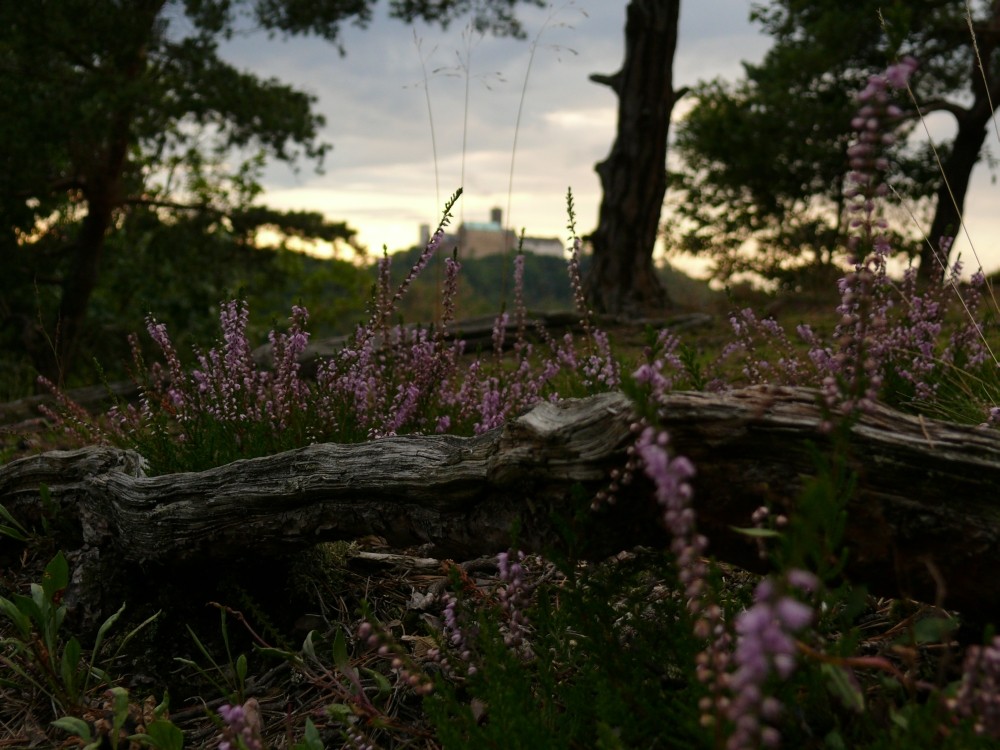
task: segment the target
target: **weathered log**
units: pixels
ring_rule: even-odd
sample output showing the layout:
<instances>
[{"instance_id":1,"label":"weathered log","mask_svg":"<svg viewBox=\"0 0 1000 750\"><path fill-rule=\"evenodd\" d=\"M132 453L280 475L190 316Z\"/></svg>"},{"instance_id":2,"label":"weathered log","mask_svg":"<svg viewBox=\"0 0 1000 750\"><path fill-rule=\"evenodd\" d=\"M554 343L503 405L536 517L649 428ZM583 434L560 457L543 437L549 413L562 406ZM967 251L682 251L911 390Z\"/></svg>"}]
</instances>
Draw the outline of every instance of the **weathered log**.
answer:
<instances>
[{"instance_id":1,"label":"weathered log","mask_svg":"<svg viewBox=\"0 0 1000 750\"><path fill-rule=\"evenodd\" d=\"M904 414L881 404L852 425L846 447L848 466L856 475L856 490L847 507L847 574L850 580L867 583L873 592L947 605L979 618L1000 618L1000 591L993 579L1000 567L1000 434L996 430L961 425ZM667 399L664 422L678 451L688 456L698 468L696 488L700 527L712 541L710 551L718 558L751 568L755 567L753 549L733 538L730 525L747 526L751 511L762 503L792 511L805 479L817 474L816 455L831 455L831 437L818 430L823 415L816 392L809 389L760 387L720 393L677 392Z\"/></svg>"},{"instance_id":2,"label":"weathered log","mask_svg":"<svg viewBox=\"0 0 1000 750\"><path fill-rule=\"evenodd\" d=\"M205 472L145 477L139 455L101 447L45 454L18 460L0 469L0 503L30 523L38 512L37 487L44 482L59 512L77 513L83 521L82 537L93 546L111 541L121 559L146 564L169 564L276 555L323 541L375 534L398 546L432 544L438 554L465 557L506 548L515 533L524 546L539 550L557 537L555 513L573 516L582 504L572 489L578 484L594 490L606 481L609 470L623 462L633 415L632 405L622 394L606 394L589 399L542 404L509 424L478 437L432 436L393 437L355 445L321 444L262 458L240 461ZM587 545L607 552L628 542L624 539L595 540Z\"/></svg>"},{"instance_id":3,"label":"weathered log","mask_svg":"<svg viewBox=\"0 0 1000 750\"><path fill-rule=\"evenodd\" d=\"M430 554L465 558L502 550L515 541L524 549L543 550L559 541L569 519L596 516L586 511L591 495L624 460L636 411L623 394L605 395L539 406L505 426L478 437L430 436L394 437L357 445L316 445L260 459L240 461L205 472L146 477L138 454L105 448L43 454L0 467L0 503L29 523L38 515L38 484L46 484L58 511L78 518L81 560L99 553L106 572L111 561L140 564L145 569L280 555L322 541L376 534L398 547L426 543ZM1000 616L1000 589L990 585L993 571L1000 569L1000 436L995 431L925 420L881 407L857 420L848 434L849 464L858 476L856 492L848 504L848 576L877 592L939 602L984 617ZM762 503L792 511L805 478L816 474L815 455L830 451L830 437L819 429L823 416L814 390L753 388L722 393L674 393L664 404L664 424L671 434L673 449L690 457L697 467L695 507L715 557L752 568L760 565L753 545L730 527L748 525L751 512ZM640 479L621 489L616 506L599 510L586 538L574 540L573 553L595 557L640 543L665 543L666 537L656 522L648 484Z\"/></svg>"}]
</instances>

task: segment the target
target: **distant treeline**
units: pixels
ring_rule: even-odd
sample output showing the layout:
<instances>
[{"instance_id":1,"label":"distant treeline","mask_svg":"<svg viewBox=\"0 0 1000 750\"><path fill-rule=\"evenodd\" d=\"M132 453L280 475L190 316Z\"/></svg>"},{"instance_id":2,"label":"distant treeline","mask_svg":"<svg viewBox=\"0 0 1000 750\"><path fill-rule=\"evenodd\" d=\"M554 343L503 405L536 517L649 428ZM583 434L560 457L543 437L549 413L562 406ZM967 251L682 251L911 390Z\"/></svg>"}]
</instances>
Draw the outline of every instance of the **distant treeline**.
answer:
<instances>
[{"instance_id":1,"label":"distant treeline","mask_svg":"<svg viewBox=\"0 0 1000 750\"><path fill-rule=\"evenodd\" d=\"M137 332L144 349L155 355L148 336L144 334L147 315L167 325L182 358L192 357L194 346L208 348L219 338L218 313L221 301L236 297L247 299L251 309L250 334L262 343L273 326L283 327L294 304L304 305L310 312L309 328L313 336L331 336L349 333L366 318L377 275L375 255L363 263L318 258L285 249L267 249L191 236L158 237L153 243L109 243L105 268L94 294L88 329L82 342L81 368L73 384L92 384L104 377L117 380L125 376L125 363L130 360L128 335ZM462 261L456 312L460 318L497 313L506 299L507 310L513 305L513 254ZM565 310L573 306L565 259L526 254L524 302L532 310ZM408 322L431 322L439 317L445 258L435 256L399 305L400 316ZM0 349L0 400L16 398L34 390L34 370L14 331L6 330L14 337ZM419 256L421 247L392 255L392 281L398 285ZM18 292L46 296L48 289L23 284ZM38 300L31 306L44 306L50 301Z\"/></svg>"},{"instance_id":2,"label":"distant treeline","mask_svg":"<svg viewBox=\"0 0 1000 750\"><path fill-rule=\"evenodd\" d=\"M464 260L459 258L461 265L456 313L459 318L499 313L502 309L511 310L514 300L513 260L515 251L505 255L492 255L480 258ZM523 296L525 307L534 311L572 310L573 300L566 259L525 253L525 266ZM449 255L443 247L444 252L435 257L419 277L400 305L400 311L407 322L430 322L439 316L445 261ZM391 255L391 276L394 284L400 283L419 257L423 249L418 247ZM581 261L583 273L589 268L590 258L585 256ZM374 262L371 273L375 273Z\"/></svg>"}]
</instances>

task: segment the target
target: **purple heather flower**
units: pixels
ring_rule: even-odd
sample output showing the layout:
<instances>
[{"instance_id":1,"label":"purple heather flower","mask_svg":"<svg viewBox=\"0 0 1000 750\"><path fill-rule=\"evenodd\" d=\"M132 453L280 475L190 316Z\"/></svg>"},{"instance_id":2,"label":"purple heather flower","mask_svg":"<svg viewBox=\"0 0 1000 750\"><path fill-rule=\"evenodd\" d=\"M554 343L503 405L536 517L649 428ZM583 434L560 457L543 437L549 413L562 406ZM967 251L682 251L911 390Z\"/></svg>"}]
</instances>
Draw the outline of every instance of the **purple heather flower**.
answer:
<instances>
[{"instance_id":1,"label":"purple heather flower","mask_svg":"<svg viewBox=\"0 0 1000 750\"><path fill-rule=\"evenodd\" d=\"M458 599L453 596L448 596L444 607L442 634L449 647L458 655L460 659L468 664L467 673L470 677L477 671L475 665L470 663L473 657L472 646L478 635L477 625L466 623L458 608Z\"/></svg>"},{"instance_id":2,"label":"purple heather flower","mask_svg":"<svg viewBox=\"0 0 1000 750\"><path fill-rule=\"evenodd\" d=\"M455 306L458 289L458 281L461 264L456 260L448 257L445 261L445 276L442 295L442 318L441 322L442 332L455 319Z\"/></svg>"},{"instance_id":3,"label":"purple heather flower","mask_svg":"<svg viewBox=\"0 0 1000 750\"><path fill-rule=\"evenodd\" d=\"M247 721L247 715L244 706L224 704L217 711L227 725L224 729L224 738L219 745L219 750L236 750L242 746L249 750L263 750L263 745L257 727L251 726Z\"/></svg>"},{"instance_id":4,"label":"purple heather flower","mask_svg":"<svg viewBox=\"0 0 1000 750\"><path fill-rule=\"evenodd\" d=\"M773 726L767 726L781 715L780 701L765 693L766 684L772 677L787 680L795 669L797 649L793 636L812 623L813 609L806 604L781 591L773 580L765 578L756 587L753 606L738 616L735 626L737 641L733 656L734 670L730 676L729 686L732 695L726 714L734 727L726 747L735 750L759 745L776 746L781 737ZM807 592L814 591L819 585L818 579L807 571L793 569L786 573L784 584Z\"/></svg>"},{"instance_id":5,"label":"purple heather flower","mask_svg":"<svg viewBox=\"0 0 1000 750\"><path fill-rule=\"evenodd\" d=\"M696 671L698 679L709 689L711 696L702 707L702 721L713 721L713 714L721 716L726 700L724 683L730 658L730 637L722 618L722 609L709 598L707 580L709 569L704 557L708 542L705 536L697 533L695 512L691 506L693 491L689 482L695 475L694 465L684 456L670 456L667 451L669 440L667 433L647 427L641 433L634 447L634 454L640 460L643 471L654 482L657 501L663 509L663 520L672 537L670 547L677 563L679 580L684 587L688 610L694 618L693 630L697 638L706 641L706 647L697 657Z\"/></svg>"},{"instance_id":6,"label":"purple heather flower","mask_svg":"<svg viewBox=\"0 0 1000 750\"><path fill-rule=\"evenodd\" d=\"M918 62L913 56L906 56L899 62L888 67L885 72L885 78L889 86L895 89L903 89L908 87L910 78L918 66Z\"/></svg>"},{"instance_id":7,"label":"purple heather flower","mask_svg":"<svg viewBox=\"0 0 1000 750\"><path fill-rule=\"evenodd\" d=\"M500 552L497 557L499 577L505 585L498 593L502 608L508 614L507 631L504 639L507 646L514 648L521 646L530 626L524 611L530 603L534 588L525 581L526 572L522 564L526 555L520 551L514 552Z\"/></svg>"},{"instance_id":8,"label":"purple heather flower","mask_svg":"<svg viewBox=\"0 0 1000 750\"><path fill-rule=\"evenodd\" d=\"M962 679L955 697L949 701L949 705L958 716L971 718L977 734L1000 739L1000 636L996 636L988 646L970 646L967 650L964 662Z\"/></svg>"},{"instance_id":9,"label":"purple heather flower","mask_svg":"<svg viewBox=\"0 0 1000 750\"><path fill-rule=\"evenodd\" d=\"M596 352L589 356L584 364L583 369L586 379L585 383L589 384L595 380L609 388L617 388L620 383L620 375L618 363L614 360L607 335L603 330L591 329L591 340L595 347Z\"/></svg>"}]
</instances>

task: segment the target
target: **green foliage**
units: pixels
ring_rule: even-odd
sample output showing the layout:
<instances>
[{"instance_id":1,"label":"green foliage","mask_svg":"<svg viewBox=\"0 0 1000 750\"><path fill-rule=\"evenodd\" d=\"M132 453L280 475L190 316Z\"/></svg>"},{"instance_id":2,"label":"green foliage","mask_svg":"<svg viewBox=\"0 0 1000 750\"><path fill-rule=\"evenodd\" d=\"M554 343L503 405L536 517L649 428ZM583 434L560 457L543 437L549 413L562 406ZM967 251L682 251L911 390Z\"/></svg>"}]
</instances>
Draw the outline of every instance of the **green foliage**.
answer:
<instances>
[{"instance_id":1,"label":"green foliage","mask_svg":"<svg viewBox=\"0 0 1000 750\"><path fill-rule=\"evenodd\" d=\"M22 542L26 542L30 536L30 532L27 528L11 515L9 511L2 505L0 505L0 521L4 521L0 525L0 536L4 536Z\"/></svg>"},{"instance_id":2,"label":"green foliage","mask_svg":"<svg viewBox=\"0 0 1000 750\"><path fill-rule=\"evenodd\" d=\"M706 732L698 726L697 701L701 693L693 676L693 656L699 648L680 598L669 594L661 598L650 596L653 589L676 590L676 575L666 555L653 553L629 560L617 561L587 569L565 569L566 579L536 591L528 616L533 628L530 650L510 649L504 642L501 610L476 606L469 617L481 626L475 645L477 672L457 686L443 679L437 681L435 693L424 702L443 748L479 746L513 748L661 747L668 748L708 747Z\"/></svg>"},{"instance_id":3,"label":"green foliage","mask_svg":"<svg viewBox=\"0 0 1000 750\"><path fill-rule=\"evenodd\" d=\"M53 705L65 712L79 712L96 678L98 686L110 684L110 676L97 664L105 636L124 611L124 605L101 624L89 656L85 656L77 637L66 637L60 632L68 610L61 599L69 582L69 568L65 556L59 551L46 567L41 583L31 583L29 596L14 593L11 598L0 597L0 611L14 627L14 635L0 641L0 661L14 676L49 698ZM149 618L127 635L120 647L154 618Z\"/></svg>"},{"instance_id":4,"label":"green foliage","mask_svg":"<svg viewBox=\"0 0 1000 750\"><path fill-rule=\"evenodd\" d=\"M227 623L227 613L225 608L219 607L220 615L220 632L225 655L225 661L218 660L210 649L188 625L187 630L204 662L182 657L176 657L176 661L192 670L219 694L225 696L226 701L231 704L243 704L246 699L246 682L248 671L248 659L242 652L234 657L230 642L230 636Z\"/></svg>"},{"instance_id":5,"label":"green foliage","mask_svg":"<svg viewBox=\"0 0 1000 750\"><path fill-rule=\"evenodd\" d=\"M80 369L80 377L89 383L106 378L114 381L126 378L124 364L129 358L128 334L144 328L146 316L153 314L175 332L178 353L189 362L195 344L209 340L217 329L219 301L238 291L251 305L256 314L248 332L253 341L264 343L268 329L294 304L303 304L315 311L310 324L316 336L348 334L369 293L367 268L357 263L338 259L319 259L284 247L262 248L227 231L204 216L183 216L166 225L150 212L135 212L124 222L119 232L109 238L104 274L95 290L90 313L95 328L84 336L86 349L101 366L100 379L94 363Z\"/></svg>"},{"instance_id":6,"label":"green foliage","mask_svg":"<svg viewBox=\"0 0 1000 750\"><path fill-rule=\"evenodd\" d=\"M956 35L965 4L951 0L888 3L877 0L845 4L828 0L784 0L755 6L752 16L775 41L760 65L744 64L746 77L732 85L718 80L699 84L693 91L695 104L677 126L674 149L686 167L672 176L677 216L669 225L674 247L713 258L715 277L726 280L752 272L794 289L801 285L801 271L810 265L829 266L845 251L848 232L845 215L846 147L853 137L851 122L857 108L855 96L869 75L881 70L896 57L912 53L921 63L915 90L918 102L937 101L966 87L972 64L968 40ZM897 146L890 148L893 190L925 206L941 182L937 163L928 149L909 146L905 138L917 122L910 115L899 125ZM912 256L919 247L909 217L902 217L904 224L892 233L895 251ZM910 113L911 103L902 99L899 106Z\"/></svg>"},{"instance_id":7,"label":"green foliage","mask_svg":"<svg viewBox=\"0 0 1000 750\"><path fill-rule=\"evenodd\" d=\"M325 750L325 746L316 727L311 718L307 718L305 723L304 738L294 745L292 750Z\"/></svg>"},{"instance_id":8,"label":"green foliage","mask_svg":"<svg viewBox=\"0 0 1000 750\"><path fill-rule=\"evenodd\" d=\"M512 304L509 278L512 272L511 259L498 254L479 258L461 259L462 269L456 306L463 318L491 315ZM574 305L572 291L566 280L566 261L562 258L525 252L524 303L528 310L542 312L573 310ZM444 255L439 255L413 284L405 298L400 302L399 311L402 318L411 322L432 322L440 316ZM419 256L422 248L414 248L392 254L392 278L394 283L399 283ZM582 263L582 273L586 273L590 266L590 256L585 256ZM507 300L501 299L501 288L508 288ZM445 246L445 255L451 250ZM374 269L370 273L374 282ZM507 276L508 284L502 283Z\"/></svg>"},{"instance_id":9,"label":"green foliage","mask_svg":"<svg viewBox=\"0 0 1000 750\"><path fill-rule=\"evenodd\" d=\"M167 278L173 288L212 286L211 301L238 290L224 257L261 244L261 230L277 232L283 242L351 244L354 232L341 222L329 222L316 212L278 211L253 203L261 191L258 180L266 155L294 166L305 158L320 164L330 147L318 138L325 120L314 112L315 97L272 78L265 79L237 69L220 57L220 42L249 27L287 35L317 35L339 45L341 25L368 22L375 0L285 3L268 0L133 3L68 0L43 10L30 4L6 3L0 9L0 164L0 250L6 266L0 281L0 349L17 354L1 365L16 370L25 359L59 385L91 381L86 365L92 357L121 353L102 344L152 307L132 307L161 301L155 284ZM422 20L444 24L466 13L477 28L500 34L523 34L513 10L521 0L484 4L463 0L442 2L390 2L390 14L405 21ZM142 276L125 273L125 285L107 266L114 247L147 252L154 261ZM346 288L355 302L356 275L344 272L320 285ZM197 293L176 296L185 313L206 309ZM344 309L334 304L329 323ZM164 273L176 261L178 274Z\"/></svg>"},{"instance_id":10,"label":"green foliage","mask_svg":"<svg viewBox=\"0 0 1000 750\"><path fill-rule=\"evenodd\" d=\"M685 171L672 174L674 185L682 194L673 200L679 217L670 224L679 241L675 248L714 258L714 276L725 281L752 270L772 279L780 274L787 261L829 263L845 241L846 229L827 217L842 214L845 167L844 149L850 136L851 82L837 80L826 85L827 91L804 92L776 73L747 66L748 79L733 86L720 81L701 84L692 92L697 102L678 125L673 151L684 161ZM752 252L741 251L752 238L757 241Z\"/></svg>"},{"instance_id":11,"label":"green foliage","mask_svg":"<svg viewBox=\"0 0 1000 750\"><path fill-rule=\"evenodd\" d=\"M125 728L127 723L136 719L128 690L121 687L113 687L108 690L111 724L105 733L94 734L94 730L88 722L73 716L63 717L51 722L53 726L69 734L81 744L84 750L98 750L109 746L114 750L118 748L151 748L155 750L182 750L184 743L183 732L166 717L168 705L167 697L153 709L152 716L145 725L143 732L127 734Z\"/></svg>"}]
</instances>

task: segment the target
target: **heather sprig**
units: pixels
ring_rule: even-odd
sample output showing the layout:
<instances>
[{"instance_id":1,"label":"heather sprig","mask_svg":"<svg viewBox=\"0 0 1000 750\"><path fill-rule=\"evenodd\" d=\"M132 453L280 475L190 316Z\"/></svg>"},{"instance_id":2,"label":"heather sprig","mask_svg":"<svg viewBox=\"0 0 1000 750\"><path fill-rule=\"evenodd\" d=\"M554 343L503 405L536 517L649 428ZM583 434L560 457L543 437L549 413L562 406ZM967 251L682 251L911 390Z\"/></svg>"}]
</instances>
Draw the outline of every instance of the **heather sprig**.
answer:
<instances>
[{"instance_id":1,"label":"heather sprig","mask_svg":"<svg viewBox=\"0 0 1000 750\"><path fill-rule=\"evenodd\" d=\"M221 337L216 347L195 353L197 365L185 372L165 325L150 318L146 328L163 355L168 368L151 367L151 377L144 378L139 409L116 407L110 414L117 428L116 441L137 446L159 471L172 464L199 469L244 457L267 454L307 443L307 435L321 432L312 422L307 406L311 390L300 374L299 358L308 343L307 310L294 306L287 332L270 332L274 369L264 370L255 362L248 336L249 309L246 303L233 300L220 306ZM135 372L143 373L146 367L137 345L133 345Z\"/></svg>"},{"instance_id":2,"label":"heather sprig","mask_svg":"<svg viewBox=\"0 0 1000 750\"><path fill-rule=\"evenodd\" d=\"M650 386L653 396L658 399L672 388L674 376L671 370L679 373L684 370L684 364L677 352L681 340L667 328L662 328L656 335L655 345L645 346L644 353L646 360L633 375L634 379L639 383ZM667 368L666 374L663 368Z\"/></svg>"},{"instance_id":3,"label":"heather sprig","mask_svg":"<svg viewBox=\"0 0 1000 750\"><path fill-rule=\"evenodd\" d=\"M891 90L904 88L918 64L915 59L909 57L891 66L884 73L870 76L866 87L858 94L859 111L851 123L857 134L857 141L847 149L851 171L848 175L850 187L847 191L849 223L853 233L849 241L852 268L839 282L841 301L836 311L840 318L834 333L838 353L830 360L834 367L823 379L822 386L827 406L834 415L850 415L857 410L868 411L877 399L882 380L878 357L878 342L887 329L886 263L891 247L885 219L878 215L878 201L890 192L885 177L889 164L883 149L894 142L895 136L888 127L902 116L902 111L891 102Z\"/></svg>"},{"instance_id":4,"label":"heather sprig","mask_svg":"<svg viewBox=\"0 0 1000 750\"><path fill-rule=\"evenodd\" d=\"M971 646L967 649L962 671L962 676L956 695L948 701L949 706L956 715L963 718L971 718L976 734L1000 740L1000 636L996 636L990 643L984 646Z\"/></svg>"},{"instance_id":5,"label":"heather sprig","mask_svg":"<svg viewBox=\"0 0 1000 750\"><path fill-rule=\"evenodd\" d=\"M454 194L446 202L442 217L437 227L418 258L394 293L389 298L389 273L390 263L388 255L384 256L379 266L379 281L377 285L378 292L369 325L361 331L370 336L385 328L395 311L397 303L402 299L414 280L424 269L439 248L444 238L446 228L453 217L452 211L462 194L462 188L458 188Z\"/></svg>"},{"instance_id":6,"label":"heather sprig","mask_svg":"<svg viewBox=\"0 0 1000 750\"><path fill-rule=\"evenodd\" d=\"M358 627L357 633L359 640L372 649L381 657L388 660L392 671L396 677L398 686L422 695L430 694L433 690L433 684L429 677L420 669L386 629L374 620L365 604L363 608L365 612L365 618ZM374 706L365 699L361 699L367 710L375 711ZM342 672L351 671L346 663L337 666ZM432 659L437 658L438 653L428 653ZM341 659L346 660L345 654Z\"/></svg>"},{"instance_id":7,"label":"heather sprig","mask_svg":"<svg viewBox=\"0 0 1000 750\"><path fill-rule=\"evenodd\" d=\"M795 636L812 623L814 616L812 608L798 599L793 593L812 594L818 589L818 580L810 572L790 569L780 582L766 577L755 588L753 606L738 615L734 628L737 638L732 657L733 671L726 677L731 696L726 713L733 728L726 745L727 750L739 750L756 746L777 747L780 743L780 733L776 726L781 717L783 709L781 702L770 693L768 683L773 680L786 681L796 668L797 654Z\"/></svg>"},{"instance_id":8,"label":"heather sprig","mask_svg":"<svg viewBox=\"0 0 1000 750\"><path fill-rule=\"evenodd\" d=\"M719 720L725 713L730 700L727 695L727 673L731 660L731 635L725 623L723 610L715 599L709 580L709 564L706 558L708 539L697 531L691 481L695 474L695 466L685 457L668 453L669 435L664 431L645 426L635 443L635 455L645 475L653 482L655 499L661 508L664 525L671 536L670 549L676 562L678 580L683 588L682 595L693 624L693 633L704 646L695 658L697 678L708 693L699 702L702 725L721 731Z\"/></svg>"},{"instance_id":9,"label":"heather sprig","mask_svg":"<svg viewBox=\"0 0 1000 750\"><path fill-rule=\"evenodd\" d=\"M219 750L263 750L259 720L259 709L256 699L251 698L244 705L236 705L224 704L217 710L224 723L222 740L219 744Z\"/></svg>"},{"instance_id":10,"label":"heather sprig","mask_svg":"<svg viewBox=\"0 0 1000 750\"><path fill-rule=\"evenodd\" d=\"M581 317L581 324L587 334L592 324L593 313L587 304L580 266L580 258L582 247L582 243L577 230L575 204L572 189L568 189L566 197L567 213L568 217L567 228L571 245L571 252L569 264L569 277L575 306Z\"/></svg>"},{"instance_id":11,"label":"heather sprig","mask_svg":"<svg viewBox=\"0 0 1000 750\"><path fill-rule=\"evenodd\" d=\"M742 375L748 384L755 385L779 382L789 385L801 385L815 381L815 364L804 358L801 349L794 345L780 324L772 318L759 318L750 307L731 314L729 320L735 337L723 350L719 361L723 361L737 353L742 357Z\"/></svg>"},{"instance_id":12,"label":"heather sprig","mask_svg":"<svg viewBox=\"0 0 1000 750\"><path fill-rule=\"evenodd\" d=\"M497 559L499 578L504 585L497 593L503 611L507 617L507 631L504 637L505 644L512 648L521 647L530 631L530 624L526 611L531 601L534 586L529 583L525 566L525 552L518 550L498 553Z\"/></svg>"}]
</instances>

